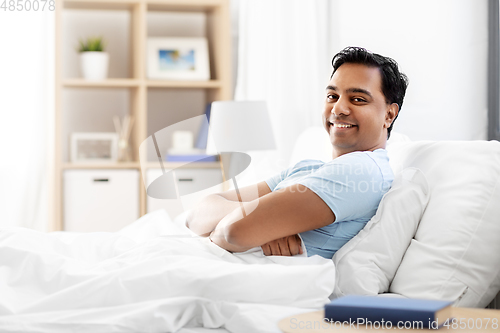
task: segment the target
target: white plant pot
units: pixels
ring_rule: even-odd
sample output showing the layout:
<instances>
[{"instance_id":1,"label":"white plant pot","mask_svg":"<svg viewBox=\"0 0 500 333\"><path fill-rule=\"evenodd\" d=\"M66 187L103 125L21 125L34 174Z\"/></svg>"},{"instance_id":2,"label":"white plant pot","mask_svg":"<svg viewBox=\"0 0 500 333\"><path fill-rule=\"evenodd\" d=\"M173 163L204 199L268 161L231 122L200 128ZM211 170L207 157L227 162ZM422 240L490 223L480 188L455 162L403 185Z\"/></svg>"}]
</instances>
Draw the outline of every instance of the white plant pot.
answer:
<instances>
[{"instance_id":1,"label":"white plant pot","mask_svg":"<svg viewBox=\"0 0 500 333\"><path fill-rule=\"evenodd\" d=\"M80 62L82 75L84 79L89 80L103 80L107 78L108 67L109 61L109 55L105 52L81 52L80 55Z\"/></svg>"}]
</instances>

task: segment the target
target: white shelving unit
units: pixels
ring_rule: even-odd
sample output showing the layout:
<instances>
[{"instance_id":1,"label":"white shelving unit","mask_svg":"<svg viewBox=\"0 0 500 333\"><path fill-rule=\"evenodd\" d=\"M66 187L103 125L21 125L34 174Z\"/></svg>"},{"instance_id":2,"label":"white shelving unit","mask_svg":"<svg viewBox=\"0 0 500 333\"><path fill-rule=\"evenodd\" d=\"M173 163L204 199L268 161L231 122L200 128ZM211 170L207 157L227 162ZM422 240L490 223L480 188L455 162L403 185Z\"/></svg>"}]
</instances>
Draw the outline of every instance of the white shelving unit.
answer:
<instances>
[{"instance_id":1,"label":"white shelving unit","mask_svg":"<svg viewBox=\"0 0 500 333\"><path fill-rule=\"evenodd\" d=\"M64 194L63 177L66 170L122 170L127 169L143 171L160 168L155 156L148 156L147 170L141 170L139 159L139 146L150 135L168 126L204 113L207 103L217 100L231 100L231 63L229 0L62 0L56 2L56 96L54 185L52 230L64 230ZM147 41L148 37L205 37L208 41L211 79L206 81L173 81L148 79L146 75ZM113 164L75 164L70 162L69 137L72 132L114 132L113 115L122 117L128 114L135 118L130 140L133 161ZM80 78L77 48L78 39L98 35L103 36L110 59L108 79L96 82L91 82ZM148 210L146 193L141 176L137 186L139 212L142 217ZM193 165L193 174L199 168L203 170L220 168L218 163L201 163ZM167 170L179 167L177 163L164 163Z\"/></svg>"}]
</instances>

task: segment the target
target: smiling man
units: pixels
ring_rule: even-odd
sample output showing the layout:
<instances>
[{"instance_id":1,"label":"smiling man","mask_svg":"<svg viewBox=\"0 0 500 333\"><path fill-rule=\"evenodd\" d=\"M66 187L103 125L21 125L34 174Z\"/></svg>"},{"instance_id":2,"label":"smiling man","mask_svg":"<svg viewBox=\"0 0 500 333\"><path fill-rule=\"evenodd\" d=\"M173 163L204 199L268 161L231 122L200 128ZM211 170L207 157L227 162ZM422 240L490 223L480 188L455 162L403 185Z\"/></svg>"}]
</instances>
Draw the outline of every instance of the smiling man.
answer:
<instances>
[{"instance_id":1,"label":"smiling man","mask_svg":"<svg viewBox=\"0 0 500 333\"><path fill-rule=\"evenodd\" d=\"M325 163L318 160L304 160L263 182L241 189L241 198L248 198L241 204L234 190L209 196L196 207L188 217L186 223L197 234L210 237L213 242L228 251L241 252L260 245L266 255L294 255L302 252L300 246L302 237L308 256L315 255L331 258L337 250L360 231L375 213L382 197L389 189L393 179L385 146L394 122L401 108L408 83L407 77L399 71L397 63L393 60L360 48L349 47L338 53L332 60L333 72L327 88L323 121L333 148L332 160Z\"/></svg>"}]
</instances>

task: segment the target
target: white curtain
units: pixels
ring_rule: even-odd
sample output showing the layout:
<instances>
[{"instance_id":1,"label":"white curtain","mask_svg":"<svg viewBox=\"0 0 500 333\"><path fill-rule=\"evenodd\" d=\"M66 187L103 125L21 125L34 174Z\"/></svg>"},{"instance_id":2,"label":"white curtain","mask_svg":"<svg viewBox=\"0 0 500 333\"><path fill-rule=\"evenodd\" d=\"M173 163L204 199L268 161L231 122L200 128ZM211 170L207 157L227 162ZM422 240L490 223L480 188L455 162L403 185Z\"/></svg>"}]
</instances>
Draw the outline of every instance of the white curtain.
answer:
<instances>
[{"instance_id":1,"label":"white curtain","mask_svg":"<svg viewBox=\"0 0 500 333\"><path fill-rule=\"evenodd\" d=\"M252 153L252 163L256 180L261 180L280 171L287 166L296 137L307 127L321 124L321 117L325 88L331 72L327 25L328 1L276 0L240 0L239 5L239 26L238 71L235 100L266 100L273 126L278 151Z\"/></svg>"},{"instance_id":2,"label":"white curtain","mask_svg":"<svg viewBox=\"0 0 500 333\"><path fill-rule=\"evenodd\" d=\"M238 66L235 100L267 100L278 148L277 152L253 153L252 165L256 173L255 181L261 180L287 166L296 137L307 127L320 124L325 88L331 73L331 57L346 46L359 46L395 59L411 80L401 114L394 126L394 130L407 135L413 140L467 140L486 139L487 119L487 0L376 0L308 0L232 0L238 13Z\"/></svg>"},{"instance_id":3,"label":"white curtain","mask_svg":"<svg viewBox=\"0 0 500 333\"><path fill-rule=\"evenodd\" d=\"M2 43L2 50L0 54L0 166L0 227L22 226L47 231L48 211L49 162L51 161L49 145L49 135L54 131L51 127L53 113L54 69L54 13L49 11L42 12L12 11L7 10L0 13L0 39Z\"/></svg>"}]
</instances>

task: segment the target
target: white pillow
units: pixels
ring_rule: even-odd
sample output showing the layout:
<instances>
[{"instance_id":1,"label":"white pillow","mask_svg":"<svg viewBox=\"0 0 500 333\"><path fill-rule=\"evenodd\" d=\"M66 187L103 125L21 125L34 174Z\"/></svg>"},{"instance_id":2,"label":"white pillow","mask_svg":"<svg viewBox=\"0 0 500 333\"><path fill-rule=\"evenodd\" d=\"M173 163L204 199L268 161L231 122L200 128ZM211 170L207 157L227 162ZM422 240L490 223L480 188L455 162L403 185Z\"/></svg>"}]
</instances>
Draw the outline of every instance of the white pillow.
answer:
<instances>
[{"instance_id":1,"label":"white pillow","mask_svg":"<svg viewBox=\"0 0 500 333\"><path fill-rule=\"evenodd\" d=\"M333 296L338 297L349 294L368 295L376 295L387 291L407 248L417 229L421 217L429 199L429 194L427 182L422 172L414 168L407 168L396 175L391 188L384 196L375 215L358 234L336 252L333 258L336 269L336 283Z\"/></svg>"},{"instance_id":2,"label":"white pillow","mask_svg":"<svg viewBox=\"0 0 500 333\"><path fill-rule=\"evenodd\" d=\"M392 131L390 137L387 141L387 143L386 145L388 146L395 143L408 142L412 140L406 135L398 132Z\"/></svg>"},{"instance_id":3,"label":"white pillow","mask_svg":"<svg viewBox=\"0 0 500 333\"><path fill-rule=\"evenodd\" d=\"M306 129L299 135L294 145L290 160L290 165L294 165L298 162L305 159L316 159L324 161L328 161L332 159L332 146L327 132L323 126L314 126Z\"/></svg>"},{"instance_id":4,"label":"white pillow","mask_svg":"<svg viewBox=\"0 0 500 333\"><path fill-rule=\"evenodd\" d=\"M418 229L407 251L390 287L390 292L397 293L410 298L425 298L455 301L455 305L465 307L484 307L491 301L500 289L500 143L496 141L453 141L431 142L396 143L388 147L391 165L395 170L408 167L418 167L425 175L428 181L431 194L431 198L423 215Z\"/></svg>"}]
</instances>

